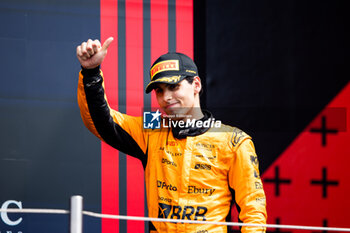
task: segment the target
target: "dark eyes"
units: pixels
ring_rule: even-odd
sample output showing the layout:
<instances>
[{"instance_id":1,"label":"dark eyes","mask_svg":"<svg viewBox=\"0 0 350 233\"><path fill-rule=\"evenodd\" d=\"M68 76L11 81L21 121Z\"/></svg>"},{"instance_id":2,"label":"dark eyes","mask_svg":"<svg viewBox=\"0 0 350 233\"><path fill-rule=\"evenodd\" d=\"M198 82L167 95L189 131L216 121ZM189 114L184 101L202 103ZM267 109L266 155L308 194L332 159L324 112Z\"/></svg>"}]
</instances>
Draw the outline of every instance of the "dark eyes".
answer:
<instances>
[{"instance_id":1,"label":"dark eyes","mask_svg":"<svg viewBox=\"0 0 350 233\"><path fill-rule=\"evenodd\" d=\"M155 88L155 92L158 93L162 93L162 89L160 88Z\"/></svg>"}]
</instances>

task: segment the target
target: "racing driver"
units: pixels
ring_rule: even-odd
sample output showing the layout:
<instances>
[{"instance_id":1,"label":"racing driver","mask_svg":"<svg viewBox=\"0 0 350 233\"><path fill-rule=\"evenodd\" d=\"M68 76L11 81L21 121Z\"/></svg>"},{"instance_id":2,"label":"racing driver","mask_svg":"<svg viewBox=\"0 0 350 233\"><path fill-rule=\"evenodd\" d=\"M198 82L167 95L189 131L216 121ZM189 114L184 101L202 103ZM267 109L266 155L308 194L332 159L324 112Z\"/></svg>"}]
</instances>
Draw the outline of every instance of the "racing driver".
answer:
<instances>
[{"instance_id":1,"label":"racing driver","mask_svg":"<svg viewBox=\"0 0 350 233\"><path fill-rule=\"evenodd\" d=\"M107 49L114 39L110 37L102 44L97 40L88 40L77 47L77 56L82 68L79 74L78 93L78 102L83 121L87 128L100 139L115 148L125 153L141 160L144 168L149 217L184 220L224 222L230 219L230 211L233 204L237 205L239 213L239 218L243 223L266 224L266 200L258 168L258 159L250 136L237 128L225 125L215 120L211 113L200 108L200 99L201 83L196 66L192 59L182 53L168 53L161 56L154 62L150 70L150 81L145 90L147 94L154 89L161 111L153 112L148 125L144 125L145 119L124 114L110 108L105 95L103 76L100 67L107 53ZM222 233L229 231L228 227L223 225L161 222L151 222L150 227L150 232ZM266 228L258 226L243 226L241 232L265 232Z\"/></svg>"}]
</instances>

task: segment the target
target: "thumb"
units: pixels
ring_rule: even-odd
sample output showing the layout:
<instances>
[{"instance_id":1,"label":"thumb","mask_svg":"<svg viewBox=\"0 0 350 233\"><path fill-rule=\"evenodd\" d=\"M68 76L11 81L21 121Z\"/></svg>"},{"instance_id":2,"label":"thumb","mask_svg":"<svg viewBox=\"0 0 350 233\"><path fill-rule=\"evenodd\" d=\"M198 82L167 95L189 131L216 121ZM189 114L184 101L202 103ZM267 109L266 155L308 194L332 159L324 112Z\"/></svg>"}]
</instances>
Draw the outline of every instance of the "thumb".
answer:
<instances>
[{"instance_id":1,"label":"thumb","mask_svg":"<svg viewBox=\"0 0 350 233\"><path fill-rule=\"evenodd\" d=\"M110 45L114 39L113 37L108 37L110 38L106 39L104 43L103 42L102 50L107 50Z\"/></svg>"}]
</instances>

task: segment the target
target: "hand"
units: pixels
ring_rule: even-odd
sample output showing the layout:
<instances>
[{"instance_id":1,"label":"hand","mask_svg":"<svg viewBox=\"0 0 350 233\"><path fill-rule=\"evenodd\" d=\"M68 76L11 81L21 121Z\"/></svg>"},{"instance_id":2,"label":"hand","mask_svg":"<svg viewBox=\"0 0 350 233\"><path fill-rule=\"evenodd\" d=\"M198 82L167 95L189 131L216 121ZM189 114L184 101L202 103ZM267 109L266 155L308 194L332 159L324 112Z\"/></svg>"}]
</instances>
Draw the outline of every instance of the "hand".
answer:
<instances>
[{"instance_id":1,"label":"hand","mask_svg":"<svg viewBox=\"0 0 350 233\"><path fill-rule=\"evenodd\" d=\"M109 46L112 42L113 41L113 37L109 37L104 43L101 48L101 44L99 40L94 40L93 42L90 38L87 42L83 42L81 45L77 46L77 47L76 54L77 52L77 57L82 67L88 69L92 69L98 67L103 61L107 53L107 50Z\"/></svg>"}]
</instances>

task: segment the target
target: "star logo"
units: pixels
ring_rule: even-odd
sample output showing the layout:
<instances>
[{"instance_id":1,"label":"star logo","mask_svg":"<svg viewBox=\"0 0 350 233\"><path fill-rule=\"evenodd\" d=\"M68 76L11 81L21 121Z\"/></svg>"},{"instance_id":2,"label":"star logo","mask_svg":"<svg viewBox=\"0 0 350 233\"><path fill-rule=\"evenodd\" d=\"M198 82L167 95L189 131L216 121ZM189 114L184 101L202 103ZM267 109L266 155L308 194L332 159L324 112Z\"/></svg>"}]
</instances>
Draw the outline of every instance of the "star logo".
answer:
<instances>
[{"instance_id":1,"label":"star logo","mask_svg":"<svg viewBox=\"0 0 350 233\"><path fill-rule=\"evenodd\" d=\"M160 119L161 114L158 109L156 112L144 112L143 119L143 125L144 129L159 129L160 127Z\"/></svg>"},{"instance_id":2,"label":"star logo","mask_svg":"<svg viewBox=\"0 0 350 233\"><path fill-rule=\"evenodd\" d=\"M158 118L162 115L161 114L159 111L159 108L155 113L151 113L151 114L153 117L151 121L152 122L155 120L160 119Z\"/></svg>"}]
</instances>

